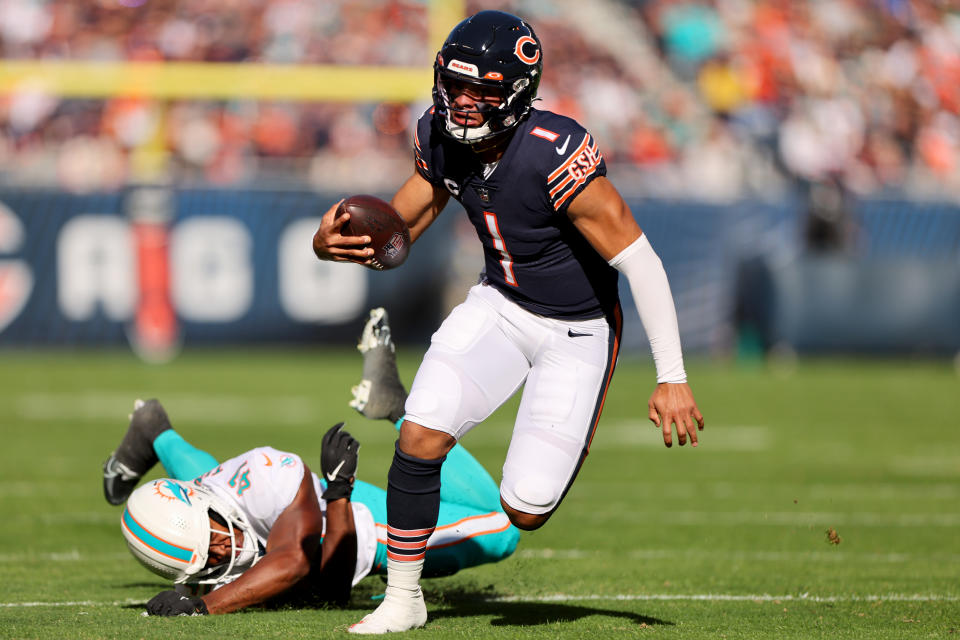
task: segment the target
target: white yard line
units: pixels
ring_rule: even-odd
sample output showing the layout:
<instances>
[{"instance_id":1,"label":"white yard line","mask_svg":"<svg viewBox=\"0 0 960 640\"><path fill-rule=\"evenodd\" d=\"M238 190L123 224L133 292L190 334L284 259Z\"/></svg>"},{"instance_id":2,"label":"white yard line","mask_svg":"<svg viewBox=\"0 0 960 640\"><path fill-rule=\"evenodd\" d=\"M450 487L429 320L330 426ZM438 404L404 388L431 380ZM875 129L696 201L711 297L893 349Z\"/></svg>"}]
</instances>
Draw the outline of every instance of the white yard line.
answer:
<instances>
[{"instance_id":1,"label":"white yard line","mask_svg":"<svg viewBox=\"0 0 960 640\"><path fill-rule=\"evenodd\" d=\"M622 421L601 422L596 435L591 444L591 451L619 448L627 446L662 449L664 446L659 433L650 422L637 420L620 420ZM769 450L773 442L772 430L766 426L734 425L710 425L710 431L705 433L709 440L710 451L737 452L752 452Z\"/></svg>"},{"instance_id":2,"label":"white yard line","mask_svg":"<svg viewBox=\"0 0 960 640\"><path fill-rule=\"evenodd\" d=\"M219 423L281 425L309 423L317 414L319 407L313 400L302 395L249 395L230 393L195 393L187 391L165 394L160 400L169 408L174 420ZM29 421L68 420L102 420L121 424L132 409L136 392L107 389L93 389L79 392L38 392L15 395L12 399L18 418ZM649 422L628 420L601 423L600 429L591 446L593 450L630 447L663 448L662 440ZM712 451L737 452L763 451L770 448L773 440L771 427L765 426L731 425L711 425L710 446Z\"/></svg>"},{"instance_id":3,"label":"white yard line","mask_svg":"<svg viewBox=\"0 0 960 640\"><path fill-rule=\"evenodd\" d=\"M702 511L643 512L639 511L625 511L617 517L630 522L644 521L661 524L714 526L766 525L783 526L814 526L825 527L852 526L875 527L960 527L960 513L926 512L908 513L858 512L786 512L720 511L716 512Z\"/></svg>"},{"instance_id":4,"label":"white yard line","mask_svg":"<svg viewBox=\"0 0 960 640\"><path fill-rule=\"evenodd\" d=\"M213 423L261 424L268 426L308 423L317 413L317 407L312 400L301 395L277 395L257 396L223 393L183 393L166 394L161 400L170 410L174 420ZM24 420L39 421L69 419L102 420L118 424L125 423L126 417L132 410L136 393L108 390L92 390L84 392L52 393L28 393L14 397L17 415Z\"/></svg>"},{"instance_id":5,"label":"white yard line","mask_svg":"<svg viewBox=\"0 0 960 640\"><path fill-rule=\"evenodd\" d=\"M519 558L542 560L589 560L603 557L643 559L671 559L707 557L720 560L745 560L778 562L789 561L833 562L864 562L892 564L903 564L925 559L953 563L960 562L960 554L927 554L847 552L840 550L819 552L809 551L757 551L645 549L619 551L605 550L556 549L519 549L515 555ZM116 560L130 558L129 554L123 551L90 553L74 549L63 552L44 552L6 553L0 554L0 564L12 564L26 562L70 562Z\"/></svg>"},{"instance_id":6,"label":"white yard line","mask_svg":"<svg viewBox=\"0 0 960 640\"><path fill-rule=\"evenodd\" d=\"M6 553L0 554L0 564L10 564L26 562L67 562L115 560L132 557L125 551L93 553L81 552L76 549L62 552L40 552Z\"/></svg>"},{"instance_id":7,"label":"white yard line","mask_svg":"<svg viewBox=\"0 0 960 640\"><path fill-rule=\"evenodd\" d=\"M787 483L765 484L762 495L755 482L714 482L707 486L696 483L673 481L667 484L659 484L654 488L635 485L636 481L625 481L615 484L606 482L602 483L585 479L579 480L577 486L600 490L607 486L609 491L632 490L638 497L638 504L648 496L663 499L676 497L686 499L695 494L740 503L755 495L762 496L769 504L775 500L771 495L791 498L798 497L801 504L835 503L842 501L856 501L860 504L882 503L897 500L911 501L916 504L960 499L960 483L950 484L870 484L864 483L806 484ZM23 480L0 481L0 496L21 497L63 497L68 494L79 498L87 495L88 489L65 485L63 481L46 479L33 481Z\"/></svg>"},{"instance_id":8,"label":"white yard line","mask_svg":"<svg viewBox=\"0 0 960 640\"><path fill-rule=\"evenodd\" d=\"M851 512L745 512L677 511L636 511L624 510L615 514L606 510L595 514L605 522L617 520L630 524L639 522L671 525L716 526L729 526L760 525L798 527L922 527L960 527L960 513L925 512L913 513ZM31 516L18 513L7 518L6 525L27 521L48 524L101 524L118 522L119 514L101 511L48 513Z\"/></svg>"},{"instance_id":9,"label":"white yard line","mask_svg":"<svg viewBox=\"0 0 960 640\"><path fill-rule=\"evenodd\" d=\"M91 601L55 601L41 602L37 601L33 602L14 602L0 603L0 607L7 608L51 607L88 606L100 607L105 606L113 607L131 605L145 605L145 601L141 600L128 599L120 601L107 601L103 602Z\"/></svg>"},{"instance_id":10,"label":"white yard line","mask_svg":"<svg viewBox=\"0 0 960 640\"><path fill-rule=\"evenodd\" d=\"M820 596L807 593L799 594L729 594L717 593L695 594L654 594L555 594L536 596L523 595L482 598L483 602L524 603L551 602L619 601L680 601L780 603L785 602L840 603L865 602L960 602L960 595L946 594L875 594L828 596ZM0 602L0 608L59 607L112 607L130 605L145 605L143 600L128 599L120 601L68 601Z\"/></svg>"},{"instance_id":11,"label":"white yard line","mask_svg":"<svg viewBox=\"0 0 960 640\"><path fill-rule=\"evenodd\" d=\"M654 559L705 558L725 560L744 560L777 562L790 561L833 562L863 562L893 564L905 564L925 559L941 562L960 563L960 554L927 554L848 552L837 549L830 551L754 551L720 550L643 549L618 551L606 550L558 549L545 549L521 549L516 552L516 557L543 560L588 560L604 557L617 558Z\"/></svg>"},{"instance_id":12,"label":"white yard line","mask_svg":"<svg viewBox=\"0 0 960 640\"><path fill-rule=\"evenodd\" d=\"M484 599L489 602L556 602L599 601L733 601L761 602L806 602L829 603L858 602L953 602L960 601L960 595L942 594L877 594L830 596L817 596L806 593L778 595L766 594L711 594L613 594L609 595L595 594L578 595L572 594L555 594L539 596L501 596Z\"/></svg>"}]
</instances>

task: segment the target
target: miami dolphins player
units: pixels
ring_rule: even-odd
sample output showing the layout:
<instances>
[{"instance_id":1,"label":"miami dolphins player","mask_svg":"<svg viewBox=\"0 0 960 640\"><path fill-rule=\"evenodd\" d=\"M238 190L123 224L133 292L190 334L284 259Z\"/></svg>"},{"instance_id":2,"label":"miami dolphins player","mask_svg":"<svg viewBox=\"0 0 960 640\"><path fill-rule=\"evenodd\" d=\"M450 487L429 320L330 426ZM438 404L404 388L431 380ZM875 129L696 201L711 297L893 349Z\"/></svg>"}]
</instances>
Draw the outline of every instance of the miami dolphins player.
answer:
<instances>
[{"instance_id":1,"label":"miami dolphins player","mask_svg":"<svg viewBox=\"0 0 960 640\"><path fill-rule=\"evenodd\" d=\"M462 205L482 244L485 262L480 281L437 329L412 385L391 470L388 497L388 582L381 606L350 628L350 633L377 634L407 630L425 625L428 615L418 581L424 568L423 551L438 515L443 470L452 463L447 455L459 440L523 386L522 396L503 470L501 504L515 526L531 531L543 525L560 506L588 455L617 359L622 323L618 289L619 274L625 275L650 344L658 380L649 401L647 416L660 429L665 446L689 441L695 447L704 422L686 378L675 307L664 267L620 194L606 176L606 164L597 142L586 129L570 117L533 107L543 70L543 47L532 27L520 17L486 9L455 25L434 58L433 106L417 121L413 142L414 170L390 201L407 223L414 244L445 208L451 196ZM325 213L312 242L318 259L367 263L373 252L364 236L343 236L345 216L337 217L335 204Z\"/></svg>"},{"instance_id":2,"label":"miami dolphins player","mask_svg":"<svg viewBox=\"0 0 960 640\"><path fill-rule=\"evenodd\" d=\"M356 479L359 443L338 423L323 436L319 476L296 454L262 446L221 462L186 441L172 426L164 407L156 399L137 402L122 442L104 464L104 494L110 504L125 504L120 526L130 551L146 568L174 582L175 589L161 592L145 605L149 615L195 615L227 613L283 596L342 603L348 599L351 587L367 575L386 572L386 491ZM500 508L496 482L464 448L452 453L458 460L445 477L441 524L431 536L425 554L426 576L450 575L461 569L504 559L513 553L520 535ZM364 356L363 381L354 388L352 406L369 418L387 418L401 414L406 393L398 377L387 314L382 308L371 313L358 346ZM169 475L134 487L158 461Z\"/></svg>"}]
</instances>

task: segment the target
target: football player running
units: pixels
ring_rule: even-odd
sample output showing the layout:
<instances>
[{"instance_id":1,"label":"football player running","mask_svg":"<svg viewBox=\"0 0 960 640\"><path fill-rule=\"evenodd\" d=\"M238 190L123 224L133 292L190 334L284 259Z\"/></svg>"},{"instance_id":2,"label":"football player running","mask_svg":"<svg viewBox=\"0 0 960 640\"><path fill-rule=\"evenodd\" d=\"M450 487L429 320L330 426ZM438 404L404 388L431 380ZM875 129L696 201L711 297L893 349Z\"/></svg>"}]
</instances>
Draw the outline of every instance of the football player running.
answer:
<instances>
[{"instance_id":1,"label":"football player running","mask_svg":"<svg viewBox=\"0 0 960 640\"><path fill-rule=\"evenodd\" d=\"M437 329L411 388L391 470L388 494L388 583L382 605L349 629L352 633L375 634L421 627L428 617L418 582L423 568L423 547L437 520L443 460L457 441L523 386L523 393L500 484L502 505L516 527L533 530L545 523L568 491L587 455L617 358L622 321L618 295L618 274L625 275L652 348L658 380L648 404L648 417L661 430L664 443L697 444L704 420L686 380L675 309L664 268L621 196L606 178L605 160L592 136L572 118L532 108L542 71L542 46L529 23L500 11L481 11L454 27L434 60L433 106L418 121L414 141L415 170L390 201L409 225L413 243L437 217L452 196L463 206L483 245L486 263L480 281ZM372 253L361 236L342 236L334 205L325 214L312 243L320 259L364 263Z\"/></svg>"},{"instance_id":2,"label":"football player running","mask_svg":"<svg viewBox=\"0 0 960 640\"><path fill-rule=\"evenodd\" d=\"M137 401L122 443L104 464L104 494L110 504L125 504L120 526L130 551L146 568L174 582L175 589L161 592L145 605L149 615L195 615L228 613L281 596L338 603L347 601L352 585L370 574L386 571L386 491L356 479L359 443L338 423L323 436L320 463L322 477L313 474L300 455L261 446L221 463L195 447L173 429L166 412L157 400ZM459 447L450 453L457 461L445 475L440 520L427 545L425 575L449 575L463 568L504 559L514 551L520 534L500 508L497 484L467 451ZM384 309L372 310L358 347L364 356L363 381L354 388L352 406L371 419L399 417L407 395L398 377L389 326ZM134 490L139 480L159 461L170 477L149 481Z\"/></svg>"}]
</instances>

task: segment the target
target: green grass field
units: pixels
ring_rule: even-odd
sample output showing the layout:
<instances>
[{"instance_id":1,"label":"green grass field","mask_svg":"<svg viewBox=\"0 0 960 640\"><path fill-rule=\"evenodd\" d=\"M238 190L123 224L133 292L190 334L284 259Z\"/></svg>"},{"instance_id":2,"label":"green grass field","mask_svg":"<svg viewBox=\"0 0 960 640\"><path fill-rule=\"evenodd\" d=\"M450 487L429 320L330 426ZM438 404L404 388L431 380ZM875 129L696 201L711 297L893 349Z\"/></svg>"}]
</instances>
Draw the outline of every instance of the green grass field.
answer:
<instances>
[{"instance_id":1,"label":"green grass field","mask_svg":"<svg viewBox=\"0 0 960 640\"><path fill-rule=\"evenodd\" d=\"M424 584L432 619L416 638L960 638L960 434L955 423L960 407L960 379L947 362L805 360L789 371L695 361L689 368L700 406L708 420L700 448L665 448L645 416L653 375L648 361L621 361L588 461L559 511L544 529L523 535L518 552L509 560ZM309 461L318 459L320 434L341 418L362 443L360 477L383 486L392 451L393 429L353 414L346 404L361 367L355 352L308 349L293 351L191 351L165 367L141 364L126 352L0 352L0 421L3 437L0 473L0 638L345 638L345 628L377 604L370 599L383 591L379 577L361 582L348 609L260 610L220 617L165 619L139 617L143 602L167 586L128 555L118 528L119 511L101 498L100 464L122 436L134 397L160 397L182 435L222 459L263 443L296 451ZM512 422L513 402L463 441L498 479ZM400 362L404 380L412 380L418 356L408 350ZM826 531L833 528L841 541L830 544Z\"/></svg>"}]
</instances>

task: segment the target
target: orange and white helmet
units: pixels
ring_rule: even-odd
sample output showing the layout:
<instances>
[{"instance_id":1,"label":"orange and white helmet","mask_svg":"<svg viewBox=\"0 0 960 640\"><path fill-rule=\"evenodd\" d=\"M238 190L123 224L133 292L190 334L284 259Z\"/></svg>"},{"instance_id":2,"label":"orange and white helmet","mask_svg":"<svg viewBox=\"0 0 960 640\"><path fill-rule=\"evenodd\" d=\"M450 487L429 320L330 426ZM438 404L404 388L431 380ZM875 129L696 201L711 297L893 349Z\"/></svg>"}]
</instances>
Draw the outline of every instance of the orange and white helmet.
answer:
<instances>
[{"instance_id":1,"label":"orange and white helmet","mask_svg":"<svg viewBox=\"0 0 960 640\"><path fill-rule=\"evenodd\" d=\"M174 583L215 584L228 582L257 562L262 554L254 531L240 510L217 496L208 488L198 483L162 478L144 484L133 492L128 500L121 518L121 529L130 551L138 561L155 574L171 579ZM225 526L233 548L229 562L207 568L211 530L210 523L211 517ZM242 532L242 544L238 545L237 530Z\"/></svg>"}]
</instances>

